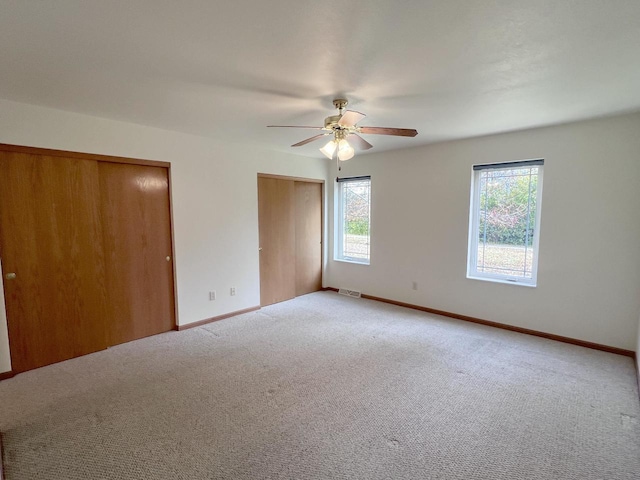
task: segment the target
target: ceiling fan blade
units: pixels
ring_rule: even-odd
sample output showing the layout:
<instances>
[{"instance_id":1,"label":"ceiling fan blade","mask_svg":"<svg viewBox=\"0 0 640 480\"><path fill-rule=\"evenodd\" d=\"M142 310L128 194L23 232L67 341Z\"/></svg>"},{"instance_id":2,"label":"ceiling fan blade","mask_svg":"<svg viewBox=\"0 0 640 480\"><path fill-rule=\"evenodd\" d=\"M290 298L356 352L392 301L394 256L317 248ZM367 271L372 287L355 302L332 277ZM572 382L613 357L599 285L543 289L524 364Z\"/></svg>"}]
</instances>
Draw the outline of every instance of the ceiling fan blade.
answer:
<instances>
[{"instance_id":1,"label":"ceiling fan blade","mask_svg":"<svg viewBox=\"0 0 640 480\"><path fill-rule=\"evenodd\" d=\"M295 147L302 146L318 139L325 136L331 134L329 133L323 133L325 134L320 134L309 138L292 145L290 146Z\"/></svg>"},{"instance_id":2,"label":"ceiling fan blade","mask_svg":"<svg viewBox=\"0 0 640 480\"><path fill-rule=\"evenodd\" d=\"M278 128L298 128L317 129L322 129L325 127L305 126L300 126L282 125L268 125L267 128L277 127Z\"/></svg>"},{"instance_id":3,"label":"ceiling fan blade","mask_svg":"<svg viewBox=\"0 0 640 480\"><path fill-rule=\"evenodd\" d=\"M346 110L338 122L338 125L343 126L349 127L353 126L363 119L366 115L356 111Z\"/></svg>"},{"instance_id":4,"label":"ceiling fan blade","mask_svg":"<svg viewBox=\"0 0 640 480\"><path fill-rule=\"evenodd\" d=\"M361 150L367 150L373 147L371 144L357 134L350 134L348 138L348 141L354 145L356 147Z\"/></svg>"},{"instance_id":5,"label":"ceiling fan blade","mask_svg":"<svg viewBox=\"0 0 640 480\"><path fill-rule=\"evenodd\" d=\"M358 129L359 133L366 134L373 134L388 135L397 136L414 137L418 134L417 130L413 129L394 128L378 127L359 127Z\"/></svg>"}]
</instances>

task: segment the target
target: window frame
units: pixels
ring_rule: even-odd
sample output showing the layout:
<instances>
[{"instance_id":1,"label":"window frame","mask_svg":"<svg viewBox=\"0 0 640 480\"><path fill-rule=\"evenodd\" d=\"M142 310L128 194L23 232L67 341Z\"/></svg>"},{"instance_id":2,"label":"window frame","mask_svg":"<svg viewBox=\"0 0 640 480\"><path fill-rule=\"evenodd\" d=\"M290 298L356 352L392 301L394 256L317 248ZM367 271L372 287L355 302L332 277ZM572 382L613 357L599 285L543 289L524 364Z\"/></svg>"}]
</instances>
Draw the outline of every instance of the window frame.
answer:
<instances>
[{"instance_id":1,"label":"window frame","mask_svg":"<svg viewBox=\"0 0 640 480\"><path fill-rule=\"evenodd\" d=\"M544 159L525 160L497 163L473 165L472 171L469 219L467 270L467 279L478 280L531 287L537 287L537 280L539 249L539 241L541 221ZM520 277L512 275L483 272L477 270L479 239L480 213L480 178L483 171L491 169L500 170L510 170L530 168L534 166L538 167L538 175L536 197L536 203L535 228L533 233L531 278Z\"/></svg>"},{"instance_id":2,"label":"window frame","mask_svg":"<svg viewBox=\"0 0 640 480\"><path fill-rule=\"evenodd\" d=\"M336 195L334 199L337 205L335 209L335 225L334 248L334 260L339 262L352 263L362 265L370 265L371 257L371 190L372 186L371 181L371 176L363 176L336 178L337 187L336 191ZM358 257L344 256L344 231L345 207L343 199L344 197L344 184L352 182L358 182L368 180L369 184L369 202L368 223L369 227L368 232L368 239L369 247L367 260Z\"/></svg>"}]
</instances>

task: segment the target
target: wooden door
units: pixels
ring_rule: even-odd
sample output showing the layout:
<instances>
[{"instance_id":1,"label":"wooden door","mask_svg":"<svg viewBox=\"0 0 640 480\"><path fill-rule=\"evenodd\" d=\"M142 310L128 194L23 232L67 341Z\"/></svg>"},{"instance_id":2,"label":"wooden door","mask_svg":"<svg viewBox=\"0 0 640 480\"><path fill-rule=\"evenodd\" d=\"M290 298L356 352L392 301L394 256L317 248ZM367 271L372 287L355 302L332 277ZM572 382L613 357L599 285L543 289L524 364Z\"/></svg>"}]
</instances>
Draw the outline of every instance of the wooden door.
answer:
<instances>
[{"instance_id":1,"label":"wooden door","mask_svg":"<svg viewBox=\"0 0 640 480\"><path fill-rule=\"evenodd\" d=\"M316 183L295 181L295 227L296 261L296 296L302 295L321 290L322 284L322 184Z\"/></svg>"},{"instance_id":2,"label":"wooden door","mask_svg":"<svg viewBox=\"0 0 640 480\"><path fill-rule=\"evenodd\" d=\"M94 161L11 152L0 152L0 245L3 265L5 297L13 372L21 372L106 348L106 302L102 231L100 221L98 163Z\"/></svg>"},{"instance_id":3,"label":"wooden door","mask_svg":"<svg viewBox=\"0 0 640 480\"><path fill-rule=\"evenodd\" d=\"M295 274L296 269L295 256L295 196L294 181L288 180L262 177L258 177L259 232L260 256L260 285L261 305L264 306L294 298L296 294L296 287Z\"/></svg>"},{"instance_id":4,"label":"wooden door","mask_svg":"<svg viewBox=\"0 0 640 480\"><path fill-rule=\"evenodd\" d=\"M159 167L99 162L102 222L106 265L106 283L109 301L109 339L111 346L174 329L175 324L173 274L168 175L168 169Z\"/></svg>"}]
</instances>

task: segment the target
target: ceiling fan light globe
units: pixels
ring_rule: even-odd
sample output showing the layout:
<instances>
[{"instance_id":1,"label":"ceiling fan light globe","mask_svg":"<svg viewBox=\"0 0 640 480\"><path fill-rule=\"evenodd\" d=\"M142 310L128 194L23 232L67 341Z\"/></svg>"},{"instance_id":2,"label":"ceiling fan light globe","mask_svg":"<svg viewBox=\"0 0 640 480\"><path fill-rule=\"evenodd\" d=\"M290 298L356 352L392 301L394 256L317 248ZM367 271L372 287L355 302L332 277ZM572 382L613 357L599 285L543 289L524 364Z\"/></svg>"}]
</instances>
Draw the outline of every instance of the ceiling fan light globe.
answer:
<instances>
[{"instance_id":1,"label":"ceiling fan light globe","mask_svg":"<svg viewBox=\"0 0 640 480\"><path fill-rule=\"evenodd\" d=\"M338 152L338 157L340 161L346 161L354 157L355 152L354 151L352 147L351 149L346 151L340 152Z\"/></svg>"},{"instance_id":2,"label":"ceiling fan light globe","mask_svg":"<svg viewBox=\"0 0 640 480\"><path fill-rule=\"evenodd\" d=\"M332 159L335 151L337 147L337 143L333 140L331 140L323 147L319 149L324 155L330 159Z\"/></svg>"},{"instance_id":3,"label":"ceiling fan light globe","mask_svg":"<svg viewBox=\"0 0 640 480\"><path fill-rule=\"evenodd\" d=\"M341 161L346 161L354 157L355 151L347 141L346 139L342 139L338 144L338 159Z\"/></svg>"}]
</instances>

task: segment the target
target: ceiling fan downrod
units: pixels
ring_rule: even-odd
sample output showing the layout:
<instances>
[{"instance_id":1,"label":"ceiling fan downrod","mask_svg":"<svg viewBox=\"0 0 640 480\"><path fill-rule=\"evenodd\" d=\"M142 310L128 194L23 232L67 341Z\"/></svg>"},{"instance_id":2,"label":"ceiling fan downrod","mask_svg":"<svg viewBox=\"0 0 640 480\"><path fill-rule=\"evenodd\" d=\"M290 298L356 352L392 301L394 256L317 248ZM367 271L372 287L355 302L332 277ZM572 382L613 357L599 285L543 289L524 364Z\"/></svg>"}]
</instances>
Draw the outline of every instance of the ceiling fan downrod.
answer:
<instances>
[{"instance_id":1,"label":"ceiling fan downrod","mask_svg":"<svg viewBox=\"0 0 640 480\"><path fill-rule=\"evenodd\" d=\"M337 98L339 99L334 99L333 102L334 105L339 111L340 116L342 116L344 112L345 107L348 105L348 100L343 98Z\"/></svg>"}]
</instances>

